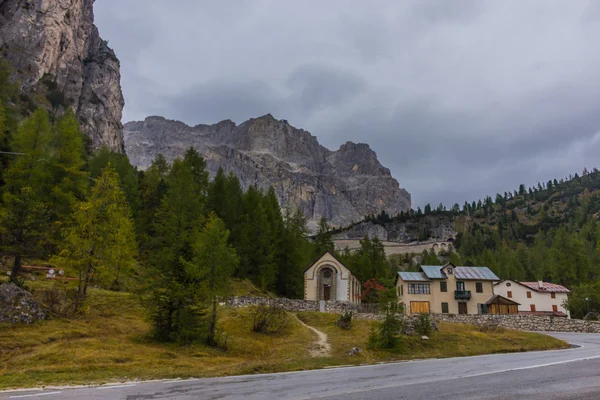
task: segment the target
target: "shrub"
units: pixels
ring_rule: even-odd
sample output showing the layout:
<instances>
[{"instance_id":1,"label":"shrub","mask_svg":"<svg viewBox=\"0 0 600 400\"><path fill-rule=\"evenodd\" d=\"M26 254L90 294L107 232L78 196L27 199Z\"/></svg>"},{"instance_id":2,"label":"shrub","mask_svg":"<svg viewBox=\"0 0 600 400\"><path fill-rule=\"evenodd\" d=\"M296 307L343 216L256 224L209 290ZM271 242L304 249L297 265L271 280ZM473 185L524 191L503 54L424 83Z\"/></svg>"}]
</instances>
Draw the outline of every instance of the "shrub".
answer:
<instances>
[{"instance_id":1,"label":"shrub","mask_svg":"<svg viewBox=\"0 0 600 400\"><path fill-rule=\"evenodd\" d=\"M336 327L337 326L343 329L348 330L351 328L353 313L352 311L347 311L343 314L342 314L336 323Z\"/></svg>"},{"instance_id":2,"label":"shrub","mask_svg":"<svg viewBox=\"0 0 600 400\"><path fill-rule=\"evenodd\" d=\"M288 317L286 311L280 306L274 303L270 303L265 305L259 305L255 307L252 313L253 319L252 330L253 332L269 334L275 334L283 332L288 327Z\"/></svg>"},{"instance_id":3,"label":"shrub","mask_svg":"<svg viewBox=\"0 0 600 400\"><path fill-rule=\"evenodd\" d=\"M432 323L429 314L422 313L424 314L420 314L414 324L415 331L418 335L425 336L431 336L433 329Z\"/></svg>"},{"instance_id":4,"label":"shrub","mask_svg":"<svg viewBox=\"0 0 600 400\"><path fill-rule=\"evenodd\" d=\"M58 318L63 318L72 316L76 313L75 305L77 294L77 289L64 287L57 283L56 283L51 287L38 291L39 300L43 308L47 311L50 316Z\"/></svg>"},{"instance_id":5,"label":"shrub","mask_svg":"<svg viewBox=\"0 0 600 400\"><path fill-rule=\"evenodd\" d=\"M399 307L396 302L390 302L384 307L381 308L384 316L383 320L378 324L374 325L369 336L369 347L372 349L390 349L395 347L399 340L399 334L402 329L403 323L398 315Z\"/></svg>"}]
</instances>

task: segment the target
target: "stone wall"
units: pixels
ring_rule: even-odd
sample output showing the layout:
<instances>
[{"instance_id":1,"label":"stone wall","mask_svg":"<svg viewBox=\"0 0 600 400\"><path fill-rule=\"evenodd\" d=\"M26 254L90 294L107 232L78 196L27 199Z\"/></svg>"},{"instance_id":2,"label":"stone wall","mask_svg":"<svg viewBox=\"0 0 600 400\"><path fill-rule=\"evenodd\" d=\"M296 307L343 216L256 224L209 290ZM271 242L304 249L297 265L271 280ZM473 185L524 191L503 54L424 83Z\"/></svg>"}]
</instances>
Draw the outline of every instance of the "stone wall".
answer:
<instances>
[{"instance_id":1,"label":"stone wall","mask_svg":"<svg viewBox=\"0 0 600 400\"><path fill-rule=\"evenodd\" d=\"M559 317L528 315L468 315L446 314L432 314L431 319L437 322L460 323L478 326L485 326L526 331L571 332L592 333L600 333L600 322L571 319ZM293 299L244 296L228 298L225 304L232 307L243 307L273 302L290 312L311 311L319 311L319 302ZM366 320L379 320L382 316L377 314L360 312L364 307L349 303L337 301L326 301L325 306L325 312L341 314L346 311L352 311L356 313L355 318ZM418 316L411 316L403 315L405 321L412 322Z\"/></svg>"},{"instance_id":2,"label":"stone wall","mask_svg":"<svg viewBox=\"0 0 600 400\"><path fill-rule=\"evenodd\" d=\"M467 315L445 314L436 314L431 317L439 322L460 323L470 324L478 326L497 326L502 328L526 331L570 332L593 333L600 333L600 322L571 319L561 317L526 315Z\"/></svg>"},{"instance_id":3,"label":"stone wall","mask_svg":"<svg viewBox=\"0 0 600 400\"><path fill-rule=\"evenodd\" d=\"M308 311L319 311L319 302L315 301L301 300L282 298L254 297L253 296L240 296L229 298L225 304L231 307L243 307L255 305L260 305L273 303L278 305L287 311L293 312ZM336 313L342 313L349 310L358 311L358 305L339 301L325 301L325 312Z\"/></svg>"}]
</instances>

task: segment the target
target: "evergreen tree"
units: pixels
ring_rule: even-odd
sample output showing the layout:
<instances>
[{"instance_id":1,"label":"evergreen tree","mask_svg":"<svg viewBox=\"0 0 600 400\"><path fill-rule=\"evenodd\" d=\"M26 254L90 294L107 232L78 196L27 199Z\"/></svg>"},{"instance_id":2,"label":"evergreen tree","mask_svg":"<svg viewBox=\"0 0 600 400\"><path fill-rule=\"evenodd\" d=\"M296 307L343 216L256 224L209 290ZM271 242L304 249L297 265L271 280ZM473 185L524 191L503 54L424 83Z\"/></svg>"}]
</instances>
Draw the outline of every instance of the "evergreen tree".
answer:
<instances>
[{"instance_id":1,"label":"evergreen tree","mask_svg":"<svg viewBox=\"0 0 600 400\"><path fill-rule=\"evenodd\" d=\"M27 119L23 123L14 137L11 146L14 151L22 154L15 157L4 177L6 183L2 194L3 204L1 219L3 247L10 253L14 255L14 260L11 275L11 281L17 283L23 255L43 255L49 239L47 235L50 225L49 195L52 191L50 170L49 166L52 153L52 130L47 112L40 109Z\"/></svg>"},{"instance_id":2,"label":"evergreen tree","mask_svg":"<svg viewBox=\"0 0 600 400\"><path fill-rule=\"evenodd\" d=\"M126 195L134 220L138 221L141 216L142 200L140 192L140 183L137 168L132 166L128 158L125 154L111 152L108 148L104 146L91 157L89 164L90 174L92 178L96 178L109 163L119 176L119 181L122 189Z\"/></svg>"},{"instance_id":3,"label":"evergreen tree","mask_svg":"<svg viewBox=\"0 0 600 400\"><path fill-rule=\"evenodd\" d=\"M216 332L217 314L217 304L219 299L230 294L229 282L238 262L237 255L234 248L229 245L229 232L222 221L215 214L211 212L204 228L197 237L194 243L194 259L190 262L185 262L187 276L194 281L201 283L203 295L207 297L211 309L208 332L206 339L207 344L213 346L218 344Z\"/></svg>"},{"instance_id":4,"label":"evergreen tree","mask_svg":"<svg viewBox=\"0 0 600 400\"><path fill-rule=\"evenodd\" d=\"M335 246L333 240L333 236L330 230L330 228L325 217L321 217L319 222L318 229L315 239L315 250L317 255L321 255L327 251L331 253L335 252Z\"/></svg>"},{"instance_id":5,"label":"evergreen tree","mask_svg":"<svg viewBox=\"0 0 600 400\"><path fill-rule=\"evenodd\" d=\"M155 242L150 255L151 273L148 279L150 293L149 305L155 338L165 341L186 341L189 337L190 323L198 320L197 316L198 292L197 285L188 279L184 265L193 259L193 246L199 230L204 221L204 211L206 186L202 186L205 181L201 177L206 176L198 167L202 163L198 163L192 151L188 160L176 159L171 166L166 182L167 189L163 197L155 218L154 228Z\"/></svg>"},{"instance_id":6,"label":"evergreen tree","mask_svg":"<svg viewBox=\"0 0 600 400\"><path fill-rule=\"evenodd\" d=\"M131 269L135 265L136 246L134 226L124 193L120 188L118 176L109 164L101 174L96 181L88 200L77 205L73 214L74 226L65 229L65 242L59 254L52 259L57 264L67 265L79 271L79 286L76 307L76 311L86 296L88 287L92 274L101 282L111 281L114 286L119 286L120 273L124 269Z\"/></svg>"}]
</instances>

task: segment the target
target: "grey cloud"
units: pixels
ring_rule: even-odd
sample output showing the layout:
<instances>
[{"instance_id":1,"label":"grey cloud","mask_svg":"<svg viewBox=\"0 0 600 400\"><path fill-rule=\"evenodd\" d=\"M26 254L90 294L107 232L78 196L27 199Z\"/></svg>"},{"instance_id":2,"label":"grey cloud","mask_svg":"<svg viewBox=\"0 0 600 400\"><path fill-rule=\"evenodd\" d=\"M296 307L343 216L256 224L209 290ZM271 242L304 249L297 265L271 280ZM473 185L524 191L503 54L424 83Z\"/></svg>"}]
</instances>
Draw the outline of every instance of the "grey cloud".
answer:
<instances>
[{"instance_id":1,"label":"grey cloud","mask_svg":"<svg viewBox=\"0 0 600 400\"><path fill-rule=\"evenodd\" d=\"M155 114L191 123L213 123L223 119L243 120L270 113L316 135L323 144L332 149L349 140L369 143L383 163L412 194L416 205L464 202L516 188L521 183L531 185L596 166L600 140L600 49L594 41L600 34L600 9L594 1L479 0L449 1L417 0L400 2L348 0L281 2L250 0L239 2L181 0L175 7L158 0L104 0L95 4L98 25L121 59L126 102L125 121Z\"/></svg>"}]
</instances>

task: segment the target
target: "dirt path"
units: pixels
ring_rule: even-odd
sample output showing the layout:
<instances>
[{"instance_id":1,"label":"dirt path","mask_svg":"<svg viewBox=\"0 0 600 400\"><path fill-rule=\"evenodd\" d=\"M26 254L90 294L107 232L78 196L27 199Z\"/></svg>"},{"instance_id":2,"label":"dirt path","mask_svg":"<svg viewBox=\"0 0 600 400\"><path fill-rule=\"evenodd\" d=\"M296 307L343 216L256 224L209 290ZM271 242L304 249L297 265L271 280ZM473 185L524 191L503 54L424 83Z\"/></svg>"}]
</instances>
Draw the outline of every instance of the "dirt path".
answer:
<instances>
[{"instance_id":1,"label":"dirt path","mask_svg":"<svg viewBox=\"0 0 600 400\"><path fill-rule=\"evenodd\" d=\"M296 319L304 326L314 332L317 336L317 341L314 342L311 349L309 349L309 352L312 357L325 357L330 355L331 350L331 346L328 340L328 336L323 332L313 327L306 324L302 321L296 316Z\"/></svg>"}]
</instances>

